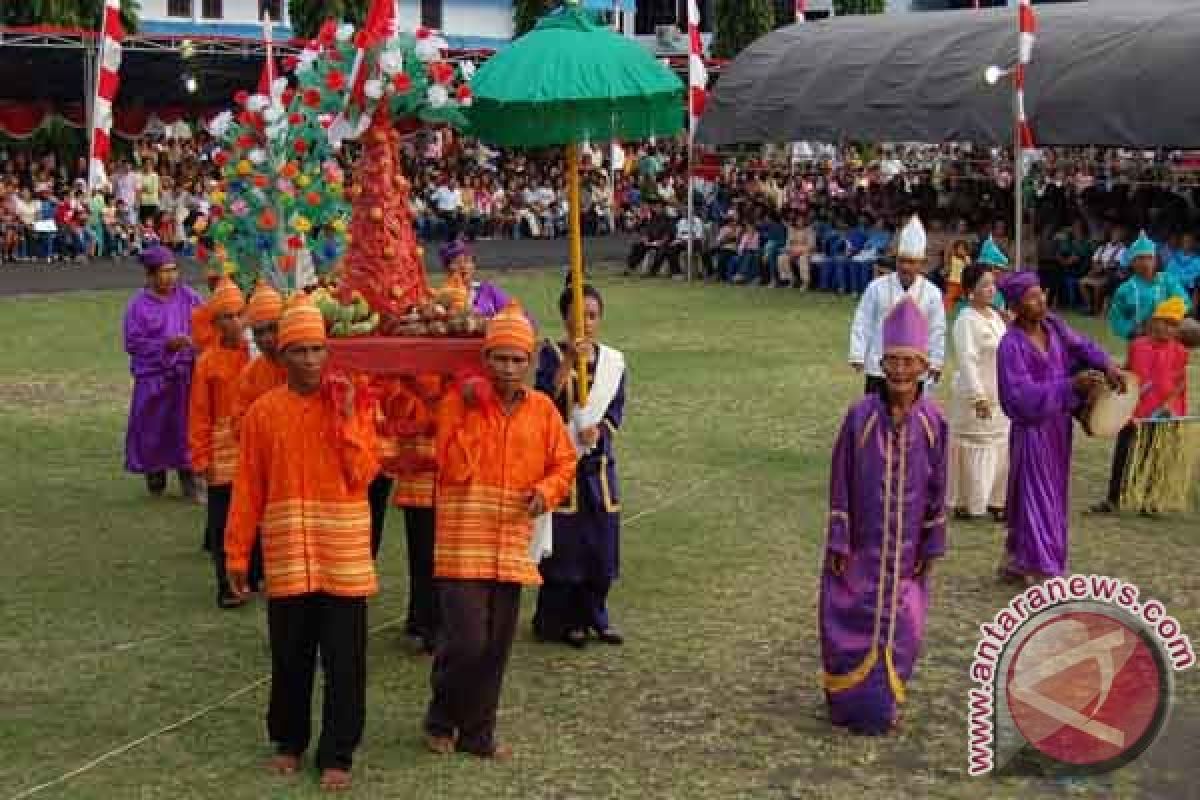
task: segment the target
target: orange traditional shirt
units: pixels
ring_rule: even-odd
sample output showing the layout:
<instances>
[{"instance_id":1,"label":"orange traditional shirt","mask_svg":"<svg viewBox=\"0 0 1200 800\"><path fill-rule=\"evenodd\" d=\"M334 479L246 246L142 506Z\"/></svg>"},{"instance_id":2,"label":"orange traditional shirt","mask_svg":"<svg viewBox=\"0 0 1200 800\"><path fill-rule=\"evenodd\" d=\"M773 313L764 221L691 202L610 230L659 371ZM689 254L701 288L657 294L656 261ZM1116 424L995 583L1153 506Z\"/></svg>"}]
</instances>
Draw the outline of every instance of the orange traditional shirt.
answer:
<instances>
[{"instance_id":1,"label":"orange traditional shirt","mask_svg":"<svg viewBox=\"0 0 1200 800\"><path fill-rule=\"evenodd\" d=\"M192 467L197 471L211 470L210 480L213 485L227 485L233 480L237 465L237 442L233 427L233 409L238 377L249 361L247 349L243 346L235 348L216 346L205 350L197 361L191 383L188 425L188 438Z\"/></svg>"},{"instance_id":2,"label":"orange traditional shirt","mask_svg":"<svg viewBox=\"0 0 1200 800\"><path fill-rule=\"evenodd\" d=\"M200 354L217 345L219 336L214 324L214 314L210 304L206 302L205 304L198 306L191 312L190 329L190 335L196 351Z\"/></svg>"},{"instance_id":3,"label":"orange traditional shirt","mask_svg":"<svg viewBox=\"0 0 1200 800\"><path fill-rule=\"evenodd\" d=\"M393 403L388 406L389 423L394 424L396 415L403 417L402 423L416 424L419 428L423 423L428 430L395 436L392 443L391 462L394 466L392 473L395 478L394 505L398 507L417 508L432 508L434 504L436 469L435 429L436 425L436 408L445 390L443 379L439 376L428 375L415 378L415 391L409 396L421 406Z\"/></svg>"},{"instance_id":4,"label":"orange traditional shirt","mask_svg":"<svg viewBox=\"0 0 1200 800\"><path fill-rule=\"evenodd\" d=\"M361 411L344 421L320 394L301 396L285 386L272 390L255 402L241 422L240 457L226 536L227 568L245 572L257 530L261 530L267 596L283 597L314 593L353 597L372 595L378 587L371 551L371 525L366 488L378 471L374 423L369 413Z\"/></svg>"},{"instance_id":5,"label":"orange traditional shirt","mask_svg":"<svg viewBox=\"0 0 1200 800\"><path fill-rule=\"evenodd\" d=\"M575 476L577 455L554 403L542 393L526 390L516 407L508 414L495 404L480 403L467 407L458 389L447 392L438 411L436 442L437 451L435 576L443 579L488 580L534 585L542 583L539 573L529 554L533 525L527 509L531 490L541 492L548 510L558 507L566 496Z\"/></svg>"},{"instance_id":6,"label":"orange traditional shirt","mask_svg":"<svg viewBox=\"0 0 1200 800\"><path fill-rule=\"evenodd\" d=\"M239 377L235 395L233 413L235 432L239 430L241 419L257 399L273 389L285 385L287 377L286 369L283 365L274 362L261 355L251 361L243 370Z\"/></svg>"}]
</instances>

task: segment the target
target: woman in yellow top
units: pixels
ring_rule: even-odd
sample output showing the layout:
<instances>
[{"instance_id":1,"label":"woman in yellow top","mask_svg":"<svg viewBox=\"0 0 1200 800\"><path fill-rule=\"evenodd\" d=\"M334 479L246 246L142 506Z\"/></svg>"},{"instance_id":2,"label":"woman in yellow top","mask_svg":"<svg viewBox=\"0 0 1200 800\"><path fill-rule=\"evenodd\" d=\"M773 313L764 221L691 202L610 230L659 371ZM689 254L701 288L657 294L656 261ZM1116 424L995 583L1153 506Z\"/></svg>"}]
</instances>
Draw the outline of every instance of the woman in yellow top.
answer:
<instances>
[{"instance_id":1,"label":"woman in yellow top","mask_svg":"<svg viewBox=\"0 0 1200 800\"><path fill-rule=\"evenodd\" d=\"M954 242L946 267L946 288L944 300L946 311L950 312L962 295L962 277L963 271L971 262L969 249L966 241L961 239Z\"/></svg>"}]
</instances>

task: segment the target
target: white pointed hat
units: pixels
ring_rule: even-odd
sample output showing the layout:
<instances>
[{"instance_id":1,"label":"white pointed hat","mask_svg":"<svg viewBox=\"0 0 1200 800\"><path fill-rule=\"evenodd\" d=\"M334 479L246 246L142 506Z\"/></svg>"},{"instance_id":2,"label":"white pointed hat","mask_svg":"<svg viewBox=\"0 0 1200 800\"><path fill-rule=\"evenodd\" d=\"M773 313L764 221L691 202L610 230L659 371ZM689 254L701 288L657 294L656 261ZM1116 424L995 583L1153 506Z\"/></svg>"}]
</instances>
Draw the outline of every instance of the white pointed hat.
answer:
<instances>
[{"instance_id":1,"label":"white pointed hat","mask_svg":"<svg viewBox=\"0 0 1200 800\"><path fill-rule=\"evenodd\" d=\"M900 232L897 245L897 257L902 258L924 259L926 255L927 236L924 228L918 216L914 214Z\"/></svg>"}]
</instances>

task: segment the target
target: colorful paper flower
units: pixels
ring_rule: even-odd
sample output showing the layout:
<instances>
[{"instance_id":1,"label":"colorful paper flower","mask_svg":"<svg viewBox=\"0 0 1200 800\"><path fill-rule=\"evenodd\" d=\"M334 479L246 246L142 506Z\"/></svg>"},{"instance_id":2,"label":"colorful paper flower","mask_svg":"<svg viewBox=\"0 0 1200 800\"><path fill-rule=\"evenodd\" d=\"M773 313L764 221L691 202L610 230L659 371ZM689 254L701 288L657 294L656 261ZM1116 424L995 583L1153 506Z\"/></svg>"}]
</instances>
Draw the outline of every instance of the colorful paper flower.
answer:
<instances>
[{"instance_id":1,"label":"colorful paper flower","mask_svg":"<svg viewBox=\"0 0 1200 800\"><path fill-rule=\"evenodd\" d=\"M429 65L429 74L434 82L440 84L448 84L454 79L454 69L452 65L443 61L435 61Z\"/></svg>"},{"instance_id":2,"label":"colorful paper flower","mask_svg":"<svg viewBox=\"0 0 1200 800\"><path fill-rule=\"evenodd\" d=\"M412 81L408 74L401 72L394 75L392 79L393 90L398 94L403 95L411 91L412 87Z\"/></svg>"},{"instance_id":3,"label":"colorful paper flower","mask_svg":"<svg viewBox=\"0 0 1200 800\"><path fill-rule=\"evenodd\" d=\"M340 92L344 90L346 85L346 79L344 73L335 69L327 73L325 77L325 85L327 89L333 92Z\"/></svg>"}]
</instances>

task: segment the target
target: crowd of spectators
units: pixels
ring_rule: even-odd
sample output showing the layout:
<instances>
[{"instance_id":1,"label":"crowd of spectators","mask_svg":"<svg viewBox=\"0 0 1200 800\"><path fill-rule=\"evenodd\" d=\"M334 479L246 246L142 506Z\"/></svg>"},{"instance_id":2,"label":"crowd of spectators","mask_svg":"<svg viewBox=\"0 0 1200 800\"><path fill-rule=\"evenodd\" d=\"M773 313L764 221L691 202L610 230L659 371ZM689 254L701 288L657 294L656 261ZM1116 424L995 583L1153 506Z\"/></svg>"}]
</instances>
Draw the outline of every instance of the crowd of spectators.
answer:
<instances>
[{"instance_id":1,"label":"crowd of spectators","mask_svg":"<svg viewBox=\"0 0 1200 800\"><path fill-rule=\"evenodd\" d=\"M753 158L707 158L693 183L692 216L688 215L686 151L678 141L663 141L627 147L585 146L582 159L581 204L584 235L626 234L632 238L626 271L644 275L697 276L714 281L856 293L890 263L894 233L912 213L920 214L929 232L929 276L939 283L953 282L989 236L1010 259L1016 258L1010 229L1014 203L1012 160L1005 152L956 145L884 147L867 152L852 147L806 149L800 153L756 151ZM1046 150L1031 164L1023 188L1026 213L1022 268L1038 269L1054 306L1098 313L1127 272L1123 249L1144 229L1161 244L1162 264L1193 292L1200 286L1200 252L1196 252L1200 192L1186 154ZM130 256L151 242L188 252L208 212L207 194L217 176L209 160L213 144L201 131L191 140L146 139L113 161L106 184L88 193L85 160L62 163L54 155L0 148L0 261L47 261ZM401 161L410 180L412 220L423 240L564 237L567 225L566 169L559 152L501 151L445 131L422 131L403 139Z\"/></svg>"},{"instance_id":2,"label":"crowd of spectators","mask_svg":"<svg viewBox=\"0 0 1200 800\"><path fill-rule=\"evenodd\" d=\"M60 160L54 152L33 154L21 148L0 149L0 262L42 261L46 263L132 256L149 244L163 244L186 254L191 248L196 222L206 217L208 206L206 194L213 175L206 156L207 140L169 140L159 139L142 141L131 151L113 160L106 181L89 192L87 159Z\"/></svg>"}]
</instances>

